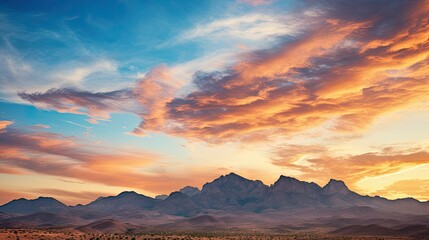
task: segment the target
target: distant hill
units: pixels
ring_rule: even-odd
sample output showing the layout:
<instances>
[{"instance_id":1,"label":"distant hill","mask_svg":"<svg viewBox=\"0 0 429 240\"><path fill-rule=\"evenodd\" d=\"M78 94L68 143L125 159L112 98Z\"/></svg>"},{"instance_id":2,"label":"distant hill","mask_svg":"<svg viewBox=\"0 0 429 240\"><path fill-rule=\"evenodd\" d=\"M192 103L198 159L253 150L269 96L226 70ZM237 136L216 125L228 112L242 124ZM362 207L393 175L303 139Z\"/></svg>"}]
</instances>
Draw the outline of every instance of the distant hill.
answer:
<instances>
[{"instance_id":1,"label":"distant hill","mask_svg":"<svg viewBox=\"0 0 429 240\"><path fill-rule=\"evenodd\" d=\"M29 214L39 212L65 212L68 208L67 206L55 199L50 197L40 197L36 199L28 200L23 198L12 201L4 205L0 206L0 211L6 213Z\"/></svg>"}]
</instances>

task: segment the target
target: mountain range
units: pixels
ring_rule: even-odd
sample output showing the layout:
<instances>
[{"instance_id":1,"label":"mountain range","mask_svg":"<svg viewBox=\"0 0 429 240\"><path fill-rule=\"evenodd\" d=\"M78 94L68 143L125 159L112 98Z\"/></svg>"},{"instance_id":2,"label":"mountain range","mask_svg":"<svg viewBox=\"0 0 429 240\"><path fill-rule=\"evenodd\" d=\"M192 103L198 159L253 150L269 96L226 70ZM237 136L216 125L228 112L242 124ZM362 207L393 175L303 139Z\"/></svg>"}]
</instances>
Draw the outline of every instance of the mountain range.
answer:
<instances>
[{"instance_id":1,"label":"mountain range","mask_svg":"<svg viewBox=\"0 0 429 240\"><path fill-rule=\"evenodd\" d=\"M362 196L350 190L343 181L331 179L323 188L317 184L303 181L290 177L282 176L273 184L269 186L258 180L249 180L231 172L203 185L201 190L195 187L188 186L168 195L162 195L152 198L132 191L123 192L116 196L101 197L86 205L68 206L51 197L41 197L31 200L21 198L0 206L0 227L4 228L21 227L52 227L73 226L77 231L92 232L103 232L102 226L109 226L107 232L139 231L172 231L199 230L204 231L222 229L251 229L260 231L281 232L300 230L322 229L333 234L348 234L365 233L365 230L384 229L381 235L396 235L400 229L408 229L407 235L429 235L429 203L410 198L391 200L381 197ZM419 229L418 234L410 230Z\"/></svg>"}]
</instances>

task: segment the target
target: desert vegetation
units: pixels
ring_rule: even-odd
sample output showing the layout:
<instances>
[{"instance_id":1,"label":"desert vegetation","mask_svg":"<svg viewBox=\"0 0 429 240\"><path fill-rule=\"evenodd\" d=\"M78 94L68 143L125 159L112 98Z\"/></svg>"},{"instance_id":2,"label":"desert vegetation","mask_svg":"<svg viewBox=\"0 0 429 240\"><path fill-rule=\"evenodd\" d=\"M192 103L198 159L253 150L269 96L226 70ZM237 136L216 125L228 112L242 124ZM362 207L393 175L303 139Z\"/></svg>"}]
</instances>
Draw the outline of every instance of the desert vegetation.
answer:
<instances>
[{"instance_id":1,"label":"desert vegetation","mask_svg":"<svg viewBox=\"0 0 429 240\"><path fill-rule=\"evenodd\" d=\"M425 239L422 237L397 237L393 236L389 237L371 236L344 236L327 234L316 232L300 232L285 234L250 233L246 232L209 232L205 233L201 232L195 232L177 233L173 232L149 233L109 233L91 234L75 231L71 229L0 229L0 239L23 240L28 240L32 239L39 240L63 239L70 240L215 240L219 239L240 240L287 240L304 239L302 240L319 239L348 240L368 240L372 239L377 240L395 240L418 239Z\"/></svg>"}]
</instances>

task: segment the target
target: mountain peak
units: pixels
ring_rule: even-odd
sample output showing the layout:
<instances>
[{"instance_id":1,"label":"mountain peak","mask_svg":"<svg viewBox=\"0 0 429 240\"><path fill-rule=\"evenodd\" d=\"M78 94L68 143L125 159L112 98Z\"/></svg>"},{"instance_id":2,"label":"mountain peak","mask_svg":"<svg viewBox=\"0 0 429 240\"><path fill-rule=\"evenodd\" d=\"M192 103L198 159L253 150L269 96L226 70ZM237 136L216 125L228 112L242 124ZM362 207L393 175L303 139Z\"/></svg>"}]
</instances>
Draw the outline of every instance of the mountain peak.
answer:
<instances>
[{"instance_id":1,"label":"mountain peak","mask_svg":"<svg viewBox=\"0 0 429 240\"><path fill-rule=\"evenodd\" d=\"M282 175L281 175L279 179L269 188L271 188L273 192L286 193L296 193L303 194L309 197L316 198L317 198L318 195L321 189L321 187L314 183L310 183L303 181L301 181L295 178Z\"/></svg>"},{"instance_id":2,"label":"mountain peak","mask_svg":"<svg viewBox=\"0 0 429 240\"><path fill-rule=\"evenodd\" d=\"M222 175L211 182L207 183L203 185L202 191L204 191L204 189L211 185L226 185L235 184L233 185L247 183L255 182L257 181L250 180L232 172L226 175Z\"/></svg>"},{"instance_id":3,"label":"mountain peak","mask_svg":"<svg viewBox=\"0 0 429 240\"><path fill-rule=\"evenodd\" d=\"M290 183L295 182L300 182L300 181L292 177L281 175L277 181L273 184L272 183L271 187L276 188L277 188L281 185L290 185Z\"/></svg>"},{"instance_id":4,"label":"mountain peak","mask_svg":"<svg viewBox=\"0 0 429 240\"><path fill-rule=\"evenodd\" d=\"M197 187L187 186L183 188L178 191L190 197L192 197L200 193L200 191Z\"/></svg>"},{"instance_id":5,"label":"mountain peak","mask_svg":"<svg viewBox=\"0 0 429 240\"><path fill-rule=\"evenodd\" d=\"M168 200L175 199L185 198L188 197L187 195L181 192L177 191L171 193L170 194L167 198Z\"/></svg>"},{"instance_id":6,"label":"mountain peak","mask_svg":"<svg viewBox=\"0 0 429 240\"><path fill-rule=\"evenodd\" d=\"M58 200L52 197L47 197L42 196L38 197L38 198L33 200L33 201L36 200L41 200L44 201L42 200L47 201L57 201L58 203Z\"/></svg>"},{"instance_id":7,"label":"mountain peak","mask_svg":"<svg viewBox=\"0 0 429 240\"><path fill-rule=\"evenodd\" d=\"M138 210L146 208L150 208L153 207L155 201L154 199L141 194L139 194L134 191L125 191L115 196L100 197L96 200L84 206L84 208L99 211L111 211L132 210Z\"/></svg>"},{"instance_id":8,"label":"mountain peak","mask_svg":"<svg viewBox=\"0 0 429 240\"><path fill-rule=\"evenodd\" d=\"M164 194L160 194L162 195L158 195L154 198L157 200L164 200L169 197L167 196L169 195Z\"/></svg>"},{"instance_id":9,"label":"mountain peak","mask_svg":"<svg viewBox=\"0 0 429 240\"><path fill-rule=\"evenodd\" d=\"M299 181L299 180L293 177L282 175L280 175L279 179L276 181L285 180L292 180Z\"/></svg>"},{"instance_id":10,"label":"mountain peak","mask_svg":"<svg viewBox=\"0 0 429 240\"><path fill-rule=\"evenodd\" d=\"M232 172L222 177L229 178L234 178L245 179L245 178L233 172Z\"/></svg>"},{"instance_id":11,"label":"mountain peak","mask_svg":"<svg viewBox=\"0 0 429 240\"><path fill-rule=\"evenodd\" d=\"M330 180L323 188L323 193L329 195L336 193L343 195L349 194L351 192L344 182L342 180L330 179Z\"/></svg>"},{"instance_id":12,"label":"mountain peak","mask_svg":"<svg viewBox=\"0 0 429 240\"><path fill-rule=\"evenodd\" d=\"M268 190L268 186L264 185L260 180L250 180L240 176L232 172L232 173L222 176L208 183L204 184L201 192L194 197L204 205L202 206L209 206L215 209L220 209L229 206L241 206L261 200Z\"/></svg>"},{"instance_id":13,"label":"mountain peak","mask_svg":"<svg viewBox=\"0 0 429 240\"><path fill-rule=\"evenodd\" d=\"M141 194L139 194L134 191L124 191L119 194L117 195L120 196L137 196Z\"/></svg>"}]
</instances>

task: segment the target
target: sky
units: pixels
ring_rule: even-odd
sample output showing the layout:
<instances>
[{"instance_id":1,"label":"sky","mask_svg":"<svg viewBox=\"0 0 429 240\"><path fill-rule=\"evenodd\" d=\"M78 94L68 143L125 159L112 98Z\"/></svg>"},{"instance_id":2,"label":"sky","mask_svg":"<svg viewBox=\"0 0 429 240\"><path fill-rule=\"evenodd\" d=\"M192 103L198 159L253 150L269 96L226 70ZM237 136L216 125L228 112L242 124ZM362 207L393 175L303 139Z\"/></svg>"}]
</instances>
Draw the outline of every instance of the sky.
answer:
<instances>
[{"instance_id":1,"label":"sky","mask_svg":"<svg viewBox=\"0 0 429 240\"><path fill-rule=\"evenodd\" d=\"M267 185L273 184L282 174L324 186L330 179L341 179L353 190L361 194L373 196L379 195L391 199L412 197L425 202L429 198L429 0L328 1L274 0L177 0L37 1L3 0L0 6L0 204L22 197L52 196L67 204L89 203L100 196L108 196L131 190L152 197L178 190L187 185L198 187L222 175L234 172L246 178L262 180Z\"/></svg>"}]
</instances>

